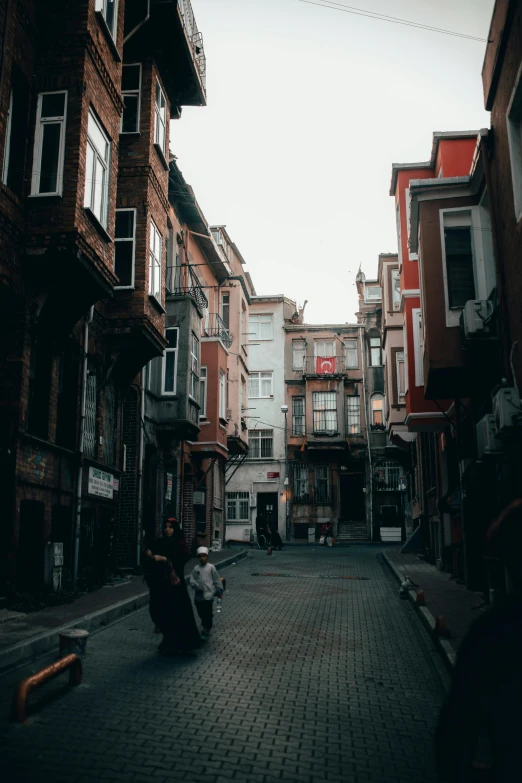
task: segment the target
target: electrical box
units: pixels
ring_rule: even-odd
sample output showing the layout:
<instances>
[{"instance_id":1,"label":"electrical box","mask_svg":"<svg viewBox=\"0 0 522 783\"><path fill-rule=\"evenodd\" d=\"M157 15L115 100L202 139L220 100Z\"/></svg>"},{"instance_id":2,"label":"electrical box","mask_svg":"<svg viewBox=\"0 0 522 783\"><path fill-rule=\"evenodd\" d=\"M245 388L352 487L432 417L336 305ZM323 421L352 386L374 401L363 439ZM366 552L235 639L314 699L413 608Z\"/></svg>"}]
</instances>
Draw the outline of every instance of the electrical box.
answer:
<instances>
[{"instance_id":1,"label":"electrical box","mask_svg":"<svg viewBox=\"0 0 522 783\"><path fill-rule=\"evenodd\" d=\"M250 496L250 508L256 508L257 504L257 497L256 493L251 493Z\"/></svg>"},{"instance_id":2,"label":"electrical box","mask_svg":"<svg viewBox=\"0 0 522 783\"><path fill-rule=\"evenodd\" d=\"M504 387L499 389L493 399L493 412L497 436L503 437L515 434L522 424L522 411L520 397L518 391L513 387Z\"/></svg>"},{"instance_id":3,"label":"electrical box","mask_svg":"<svg viewBox=\"0 0 522 783\"><path fill-rule=\"evenodd\" d=\"M498 453L502 451L502 444L497 437L495 423L495 417L491 414L486 414L476 425L476 434L478 459L483 459L491 455Z\"/></svg>"},{"instance_id":4,"label":"electrical box","mask_svg":"<svg viewBox=\"0 0 522 783\"><path fill-rule=\"evenodd\" d=\"M491 319L493 312L493 303L489 300L470 300L465 303L462 313L462 319L461 319L464 341L468 340L472 341L485 339L489 340L494 337Z\"/></svg>"}]
</instances>

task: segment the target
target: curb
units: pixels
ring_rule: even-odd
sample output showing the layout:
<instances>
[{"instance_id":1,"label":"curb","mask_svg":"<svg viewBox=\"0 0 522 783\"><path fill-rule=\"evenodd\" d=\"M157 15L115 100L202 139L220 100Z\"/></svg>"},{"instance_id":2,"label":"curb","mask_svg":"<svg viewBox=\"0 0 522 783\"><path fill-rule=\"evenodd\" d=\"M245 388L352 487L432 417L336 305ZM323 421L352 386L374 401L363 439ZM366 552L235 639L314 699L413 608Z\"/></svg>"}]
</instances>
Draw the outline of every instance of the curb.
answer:
<instances>
[{"instance_id":1,"label":"curb","mask_svg":"<svg viewBox=\"0 0 522 783\"><path fill-rule=\"evenodd\" d=\"M60 632L76 628L81 628L92 633L113 623L129 614L142 608L148 604L149 594L148 589L130 598L125 599L95 612L86 615L75 620L17 643L0 651L0 674L7 670L45 653L53 648L58 649ZM218 571L246 557L248 550L241 550L216 564L216 568Z\"/></svg>"},{"instance_id":2,"label":"curb","mask_svg":"<svg viewBox=\"0 0 522 783\"><path fill-rule=\"evenodd\" d=\"M436 646L441 654L443 661L449 673L452 674L454 671L457 655L449 641L434 635L436 620L426 606L420 606L416 603L417 591L414 587L413 589L408 590L408 598L420 616L422 622ZM386 552L382 552L384 560L399 583L403 581L404 575L399 572L388 557Z\"/></svg>"}]
</instances>

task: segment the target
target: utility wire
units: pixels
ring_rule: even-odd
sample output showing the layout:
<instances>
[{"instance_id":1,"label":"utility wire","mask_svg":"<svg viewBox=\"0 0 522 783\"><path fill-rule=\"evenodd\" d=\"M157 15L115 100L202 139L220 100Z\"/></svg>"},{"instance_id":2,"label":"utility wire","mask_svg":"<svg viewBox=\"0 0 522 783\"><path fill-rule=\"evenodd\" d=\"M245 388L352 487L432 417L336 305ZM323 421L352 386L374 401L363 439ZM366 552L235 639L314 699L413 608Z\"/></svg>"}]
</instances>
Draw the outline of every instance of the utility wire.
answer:
<instances>
[{"instance_id":1,"label":"utility wire","mask_svg":"<svg viewBox=\"0 0 522 783\"><path fill-rule=\"evenodd\" d=\"M300 2L334 10L341 11L349 14L356 15L378 20L416 28L438 33L476 41L488 43L489 40L440 28L382 14L375 12L369 12L362 9L349 6L342 3L333 2L333 0L327 0L324 2L316 2L313 0L297 0Z\"/></svg>"}]
</instances>

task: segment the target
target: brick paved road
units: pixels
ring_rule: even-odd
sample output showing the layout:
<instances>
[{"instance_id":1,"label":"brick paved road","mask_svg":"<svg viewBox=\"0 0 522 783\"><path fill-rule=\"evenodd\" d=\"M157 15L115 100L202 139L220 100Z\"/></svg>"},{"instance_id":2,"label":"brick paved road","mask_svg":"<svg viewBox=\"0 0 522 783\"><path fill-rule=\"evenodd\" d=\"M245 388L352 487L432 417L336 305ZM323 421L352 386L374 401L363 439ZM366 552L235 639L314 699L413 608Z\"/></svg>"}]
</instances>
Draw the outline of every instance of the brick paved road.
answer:
<instances>
[{"instance_id":1,"label":"brick paved road","mask_svg":"<svg viewBox=\"0 0 522 783\"><path fill-rule=\"evenodd\" d=\"M329 781L333 783L427 783L434 780L431 761L431 735L444 691L444 672L410 604L399 600L397 585L373 547L300 549L296 547L270 557L260 551L225 571L229 588L210 640L195 658L164 659L155 653L158 640L145 609L91 637L84 665L85 684L71 691L57 680L33 700L45 703L33 713L26 727L6 723L8 686L26 674L23 669L0 680L2 745L0 772L9 764L12 779L38 781L175 781L179 783L223 783L234 780L256 783ZM324 578L340 575L367 577L363 580ZM252 576L256 572L291 576Z\"/></svg>"}]
</instances>

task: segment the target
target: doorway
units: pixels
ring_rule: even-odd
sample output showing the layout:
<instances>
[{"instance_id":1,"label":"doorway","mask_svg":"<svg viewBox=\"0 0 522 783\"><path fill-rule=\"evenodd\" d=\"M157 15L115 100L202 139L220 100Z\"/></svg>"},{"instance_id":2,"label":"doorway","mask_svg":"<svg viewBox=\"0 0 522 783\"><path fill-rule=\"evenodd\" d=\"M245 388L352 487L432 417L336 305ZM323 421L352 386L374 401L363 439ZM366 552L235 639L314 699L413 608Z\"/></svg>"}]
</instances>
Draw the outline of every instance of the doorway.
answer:
<instances>
[{"instance_id":1,"label":"doorway","mask_svg":"<svg viewBox=\"0 0 522 783\"><path fill-rule=\"evenodd\" d=\"M25 499L20 506L20 514L17 556L17 592L33 592L43 587L45 550L44 539L44 503Z\"/></svg>"},{"instance_id":2,"label":"doorway","mask_svg":"<svg viewBox=\"0 0 522 783\"><path fill-rule=\"evenodd\" d=\"M257 493L257 514L258 518L262 518L267 522L272 532L278 531L278 493Z\"/></svg>"},{"instance_id":3,"label":"doorway","mask_svg":"<svg viewBox=\"0 0 522 783\"><path fill-rule=\"evenodd\" d=\"M351 521L364 522L366 517L365 512L365 495L363 491L364 483L364 477L362 473L346 473L340 472L340 506L341 520L346 521Z\"/></svg>"}]
</instances>

